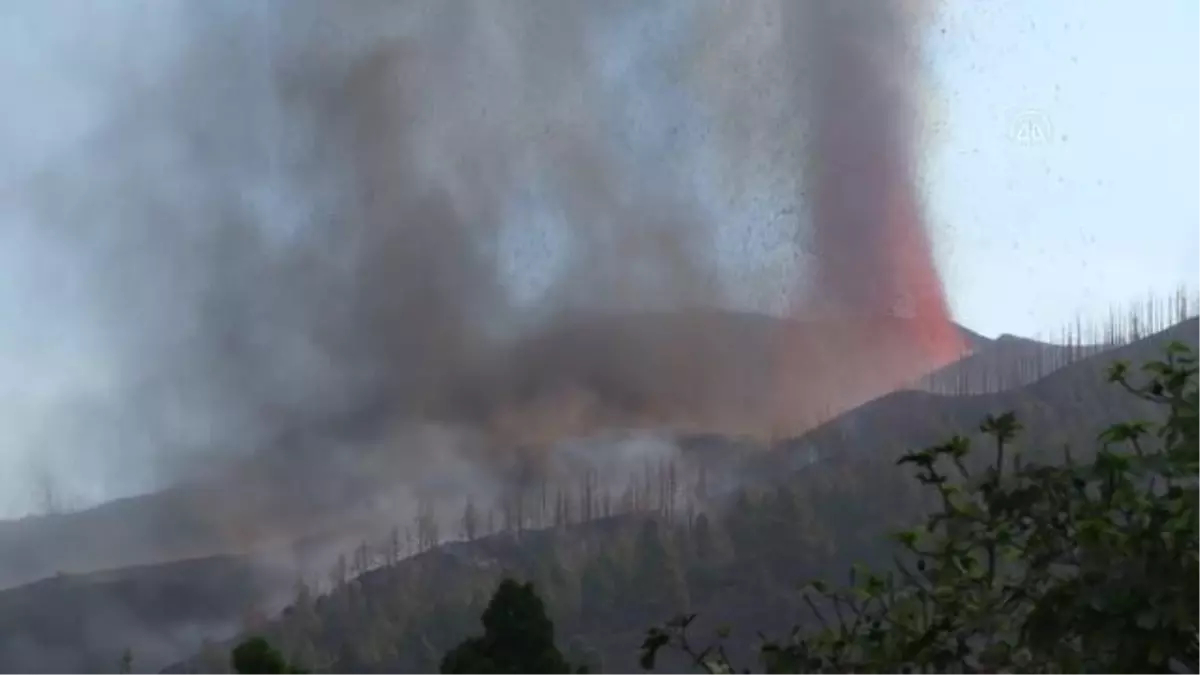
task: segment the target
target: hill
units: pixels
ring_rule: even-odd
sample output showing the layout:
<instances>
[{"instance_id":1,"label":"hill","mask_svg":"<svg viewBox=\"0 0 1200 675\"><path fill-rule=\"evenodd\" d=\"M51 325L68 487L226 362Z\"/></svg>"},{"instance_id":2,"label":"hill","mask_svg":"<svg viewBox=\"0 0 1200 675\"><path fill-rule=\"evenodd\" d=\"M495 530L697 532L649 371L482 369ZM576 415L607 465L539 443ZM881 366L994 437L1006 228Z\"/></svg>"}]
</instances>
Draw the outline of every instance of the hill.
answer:
<instances>
[{"instance_id":1,"label":"hill","mask_svg":"<svg viewBox=\"0 0 1200 675\"><path fill-rule=\"evenodd\" d=\"M1059 369L1089 357L1134 343L1186 321L1200 312L1200 298L1182 287L1169 296L1151 297L1125 306L1111 308L1106 322L1098 324L1080 319L1066 326L1049 342L1005 334L992 341L977 335L968 335L970 354L955 362L933 371L918 379L912 388L937 393L964 395L999 392L1032 383Z\"/></svg>"},{"instance_id":2,"label":"hill","mask_svg":"<svg viewBox=\"0 0 1200 675\"><path fill-rule=\"evenodd\" d=\"M785 468L800 468L817 458L859 449L877 450L875 439L888 438L892 446L921 447L938 442L950 434L973 429L986 414L1007 410L1015 411L1025 427L1029 441L1043 447L1061 448L1065 443L1088 445L1110 420L1140 413L1124 393L1106 384L1107 366L1117 359L1138 363L1159 358L1165 345L1174 340L1193 347L1197 346L1198 320L1193 318L1127 345L1108 350L1056 370L1030 384L1017 389L970 396L949 396L917 391L898 391L870 402L802 436L779 444L777 453L764 459L763 474L776 476Z\"/></svg>"},{"instance_id":3,"label":"hill","mask_svg":"<svg viewBox=\"0 0 1200 675\"><path fill-rule=\"evenodd\" d=\"M1029 384L1060 368L1070 365L1080 360L1119 347L1111 344L1052 344L1010 335L1003 335L996 339L983 342L976 342L972 353L919 379L914 388L935 393L966 395L997 392Z\"/></svg>"},{"instance_id":4,"label":"hill","mask_svg":"<svg viewBox=\"0 0 1200 675\"><path fill-rule=\"evenodd\" d=\"M442 650L470 632L489 590L503 572L534 580L546 597L563 639L577 659L598 661L609 670L631 670L642 628L666 618L682 606L701 613L708 625L724 623L738 626L748 650L754 629L778 630L794 621L799 608L789 591L799 579L829 575L856 561L880 561L887 552L880 533L911 522L926 504L894 466L895 457L927 433L934 442L953 432L972 429L983 415L1016 407L1033 416L1023 447L1033 449L1049 438L1072 439L1092 445L1095 430L1111 421L1140 416L1145 410L1127 395L1102 382L1109 358L1084 360L1018 392L963 398L904 392L885 397L796 441L780 445L771 484L738 491L720 508L702 516L664 513L606 519L569 528L494 537L477 542L445 545L408 560L339 583L331 594L293 607L267 629L294 656L321 669L411 671L429 670ZM1166 342L1175 338L1196 345L1195 320L1114 352L1112 357L1139 360L1156 357ZM843 439L845 451L799 469L785 472L799 449L820 445L832 433ZM221 650L212 651L218 659L181 664L177 670L220 668ZM922 414L931 422L911 425L891 434L898 421ZM1075 420L1070 428L1055 435L1043 421Z\"/></svg>"},{"instance_id":5,"label":"hill","mask_svg":"<svg viewBox=\"0 0 1200 675\"><path fill-rule=\"evenodd\" d=\"M126 647L146 666L159 667L182 654L197 651L205 640L228 637L244 626L247 598L283 597L290 592L290 577L238 557L222 556L79 575L61 575L0 593L0 667L6 672L115 672Z\"/></svg>"},{"instance_id":6,"label":"hill","mask_svg":"<svg viewBox=\"0 0 1200 675\"><path fill-rule=\"evenodd\" d=\"M359 576L345 566L330 578L328 595L304 590L280 617L260 627L303 662L332 670L427 671L441 651L474 630L480 606L501 574L506 572L536 580L573 655L618 670L630 670L643 629L686 605L709 621L736 624L749 637L755 628L776 629L793 621L797 608L788 590L800 579L831 574L853 561L880 559L879 532L908 523L923 505L892 465L898 453L975 427L982 415L1016 407L1030 429L1030 438L1091 441L1098 426L1143 413L1135 401L1103 384L1108 356L1081 361L1021 390L970 397L952 397L904 391L880 398L799 438L777 444L775 451L738 472L753 485L691 510L645 500L640 513L591 518L571 526L503 533L467 542L444 544L402 560L364 561ZM62 655L57 670L109 669L129 640L86 628L116 611L137 626L155 626L134 653L141 668L163 665L167 645L182 649L180 634L221 638L233 626L244 625L249 609L270 607L272 592L287 584L276 573L271 583L251 582L256 573L233 574L229 569L260 569L248 559L208 559L118 571L116 575L63 577L0 593L0 626L22 626L19 650L4 649L0 670L18 670L25 662L7 661L41 645ZM1155 357L1168 339L1197 343L1194 320L1114 352L1111 357L1138 360ZM227 645L217 645L175 670L223 670ZM721 436L691 436L685 444L714 463L723 457ZM164 590L164 579L206 590L198 611L180 591ZM20 618L33 605L43 606L48 616L31 623ZM177 598L172 610L145 601L156 597Z\"/></svg>"}]
</instances>

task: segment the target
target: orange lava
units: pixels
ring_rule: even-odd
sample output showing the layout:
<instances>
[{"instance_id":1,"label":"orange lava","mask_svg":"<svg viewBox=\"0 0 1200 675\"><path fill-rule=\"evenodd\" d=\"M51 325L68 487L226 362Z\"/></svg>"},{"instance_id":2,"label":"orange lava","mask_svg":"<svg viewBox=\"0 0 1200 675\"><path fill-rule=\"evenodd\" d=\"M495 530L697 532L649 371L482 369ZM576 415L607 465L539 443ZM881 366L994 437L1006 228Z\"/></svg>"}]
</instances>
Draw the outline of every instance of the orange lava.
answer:
<instances>
[{"instance_id":1,"label":"orange lava","mask_svg":"<svg viewBox=\"0 0 1200 675\"><path fill-rule=\"evenodd\" d=\"M910 298L912 319L908 334L900 337L918 344L922 355L920 366L927 369L943 366L959 358L963 353L965 346L962 334L952 321L942 282L934 261L931 242L923 222L911 186L897 186L889 200L880 258L887 264L888 287L897 290ZM913 372L914 378L929 371Z\"/></svg>"},{"instance_id":2,"label":"orange lava","mask_svg":"<svg viewBox=\"0 0 1200 675\"><path fill-rule=\"evenodd\" d=\"M817 298L811 295L793 308L793 321L779 352L773 413L776 435L795 435L820 424L845 411L904 386L964 355L966 344L958 327L953 323L918 205L908 182L897 175L890 195L880 195L878 207L884 226L871 228L875 241L858 241L858 245L872 249L848 251L842 241L827 248L834 258L817 262L835 269L818 275ZM868 263L875 287L849 289L843 297L831 286L848 273L847 266ZM822 213L819 202L815 213L819 218Z\"/></svg>"}]
</instances>

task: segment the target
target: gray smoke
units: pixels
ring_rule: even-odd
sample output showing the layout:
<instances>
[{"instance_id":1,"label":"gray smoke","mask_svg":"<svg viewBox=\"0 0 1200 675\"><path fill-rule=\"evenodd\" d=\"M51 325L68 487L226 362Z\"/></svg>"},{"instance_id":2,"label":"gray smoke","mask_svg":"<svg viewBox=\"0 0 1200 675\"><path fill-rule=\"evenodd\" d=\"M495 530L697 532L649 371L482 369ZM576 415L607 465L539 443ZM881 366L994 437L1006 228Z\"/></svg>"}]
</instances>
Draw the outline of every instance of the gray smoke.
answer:
<instances>
[{"instance_id":1,"label":"gray smoke","mask_svg":"<svg viewBox=\"0 0 1200 675\"><path fill-rule=\"evenodd\" d=\"M872 232L835 214L807 251L799 171L805 163L805 120L831 112L811 95L877 108L854 126L890 125L891 97L818 76L825 60L855 57L850 41L908 32L900 12L854 1L859 18L803 10L787 1L683 6L637 2L322 2L282 1L169 4L171 19L147 28L176 37L177 48L146 50L141 61L93 65L122 100L95 134L3 198L22 203L32 255L44 256L67 280L31 316L77 332L61 339L97 347L81 358L103 385L53 398L54 430L38 433L39 452L58 468L96 466L115 492L169 482L225 457L306 445L301 439L370 437L406 419L487 428L501 446L559 437L591 427L703 419L736 404L741 411L768 407L777 343L739 327L730 338L714 327L712 309L789 308L801 274L827 253L837 269L869 270L879 260ZM866 154L896 144L886 128L834 146ZM822 293L856 281L843 274L816 274ZM834 201L862 202L872 183ZM731 360L731 345L750 355ZM70 322L55 313L80 311Z\"/></svg>"}]
</instances>

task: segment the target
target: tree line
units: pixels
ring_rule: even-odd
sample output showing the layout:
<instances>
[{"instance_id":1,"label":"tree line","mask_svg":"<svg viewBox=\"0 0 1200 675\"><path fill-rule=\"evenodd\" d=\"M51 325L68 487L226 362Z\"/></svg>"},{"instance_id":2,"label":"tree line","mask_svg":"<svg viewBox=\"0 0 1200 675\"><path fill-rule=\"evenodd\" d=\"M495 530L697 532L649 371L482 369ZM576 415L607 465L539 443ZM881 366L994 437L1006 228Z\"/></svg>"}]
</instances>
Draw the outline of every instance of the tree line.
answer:
<instances>
[{"instance_id":1,"label":"tree line","mask_svg":"<svg viewBox=\"0 0 1200 675\"><path fill-rule=\"evenodd\" d=\"M472 542L492 536L518 536L525 532L557 528L566 528L601 520L633 515L651 516L672 525L679 523L693 524L710 502L709 469L705 463L663 458L642 462L640 471L631 472L621 491L612 490L611 483L602 482L597 471L590 469L582 470L577 481L553 485L544 477L532 485L512 485L501 498L485 507L470 495L465 498L457 515L441 514L432 500L417 500L413 521L405 525L394 525L384 540L372 542L364 540L348 553L340 555L329 571L328 580L332 589L342 588L352 579L375 569L395 566L407 558L427 552L449 542Z\"/></svg>"},{"instance_id":2,"label":"tree line","mask_svg":"<svg viewBox=\"0 0 1200 675\"><path fill-rule=\"evenodd\" d=\"M1041 462L1019 445L1021 421L1011 414L989 416L979 428L992 442L991 453L976 452L964 436L902 457L898 463L915 474L916 481L881 481L882 473L832 472L806 484L739 493L725 514L701 514L691 522L628 517L608 532L566 538L555 532L534 533L512 548L457 561L461 569L447 574L456 556L445 551L406 580L385 571L365 575L339 594L297 600L268 636L290 657L274 664L312 664L320 670L432 670L447 672L561 672L609 666L577 638L585 625L618 627L652 615L681 614L644 634L639 662L651 669L667 654L705 672L732 672L738 660L752 658L767 672L994 672L998 670L1137 672L1195 671L1200 654L1197 645L1197 530L1198 420L1195 357L1182 345L1172 345L1166 357L1133 374L1126 364L1114 365L1109 378L1132 395L1164 410L1160 422L1130 421L1108 427L1092 451ZM736 617L752 606L776 619L804 616L791 632L757 643L718 627L698 644L694 633L705 617L694 605ZM815 581L804 594L768 607L790 581L840 567L853 570L845 589ZM888 525L924 523L882 539L872 527L886 512ZM482 615L484 634L462 641L470 633ZM505 558L503 569L478 563ZM821 509L820 501L838 498L834 508ZM435 601L454 588L460 597Z\"/></svg>"},{"instance_id":3,"label":"tree line","mask_svg":"<svg viewBox=\"0 0 1200 675\"><path fill-rule=\"evenodd\" d=\"M1200 315L1200 294L1183 287L1168 295L1149 294L1144 300L1110 308L1105 317L1077 318L1052 334L1036 336L1031 340L1003 336L985 353L973 354L950 366L920 378L912 387L941 394L962 395L993 393L1027 385L1059 369L1112 349L1127 345Z\"/></svg>"}]
</instances>

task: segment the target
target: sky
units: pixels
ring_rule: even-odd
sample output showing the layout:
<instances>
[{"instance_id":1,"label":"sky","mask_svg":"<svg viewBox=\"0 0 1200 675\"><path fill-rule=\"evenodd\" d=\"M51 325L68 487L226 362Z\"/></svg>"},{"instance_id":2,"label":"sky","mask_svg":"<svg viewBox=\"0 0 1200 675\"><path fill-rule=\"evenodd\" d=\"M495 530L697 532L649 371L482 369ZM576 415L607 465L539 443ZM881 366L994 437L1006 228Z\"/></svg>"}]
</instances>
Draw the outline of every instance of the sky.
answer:
<instances>
[{"instance_id":1,"label":"sky","mask_svg":"<svg viewBox=\"0 0 1200 675\"><path fill-rule=\"evenodd\" d=\"M956 321L985 334L1054 335L1077 316L1103 316L1110 306L1197 284L1200 273L1200 72L1200 4L1173 0L1061 2L1012 0L1003 3L942 2L926 35L928 117L922 150L923 192L939 264ZM153 84L156 61L178 38L177 3L131 0L98 3L64 0L9 0L0 6L0 251L0 429L0 475L19 469L23 451L38 439L29 420L45 416L42 426L73 426L103 434L107 424L86 418L49 415L66 389L75 397L100 396L115 375L91 346L107 340L104 308L90 308L86 258L15 208L31 175L54 168L97 131L130 91ZM645 4L612 25L599 56L607 86L626 103L614 136L633 160L678 170L683 191L714 216L717 254L730 272L750 276L756 289L791 280L791 258L779 229L763 226L795 212L786 161L772 154L788 145L769 133L788 112L771 103L771 81L779 72L753 66L761 36L751 28L771 23L763 4L737 1L722 51L694 56L697 67L753 65L744 80L704 83L720 97L763 96L763 118L746 121L753 165L738 165L706 139L713 126L743 123L679 96L675 71L647 69L645 56L671 48L689 17L686 3ZM540 208L537 183L513 200L511 218L525 222L523 233L501 241L513 263L515 292L532 297L552 277L555 215ZM5 503L0 480L0 515L13 506Z\"/></svg>"},{"instance_id":2,"label":"sky","mask_svg":"<svg viewBox=\"0 0 1200 675\"><path fill-rule=\"evenodd\" d=\"M938 26L930 33L930 59L944 127L930 158L928 200L944 275L954 309L961 322L984 333L1052 333L1073 314L1100 315L1109 302L1128 302L1184 283L1194 289L1200 276L1200 209L1198 151L1200 147L1199 4L1162 0L1133 4L1116 0L1089 2L1044 2L1019 0L1005 3L944 2ZM1029 121L1048 129L1047 142L1030 144Z\"/></svg>"}]
</instances>

